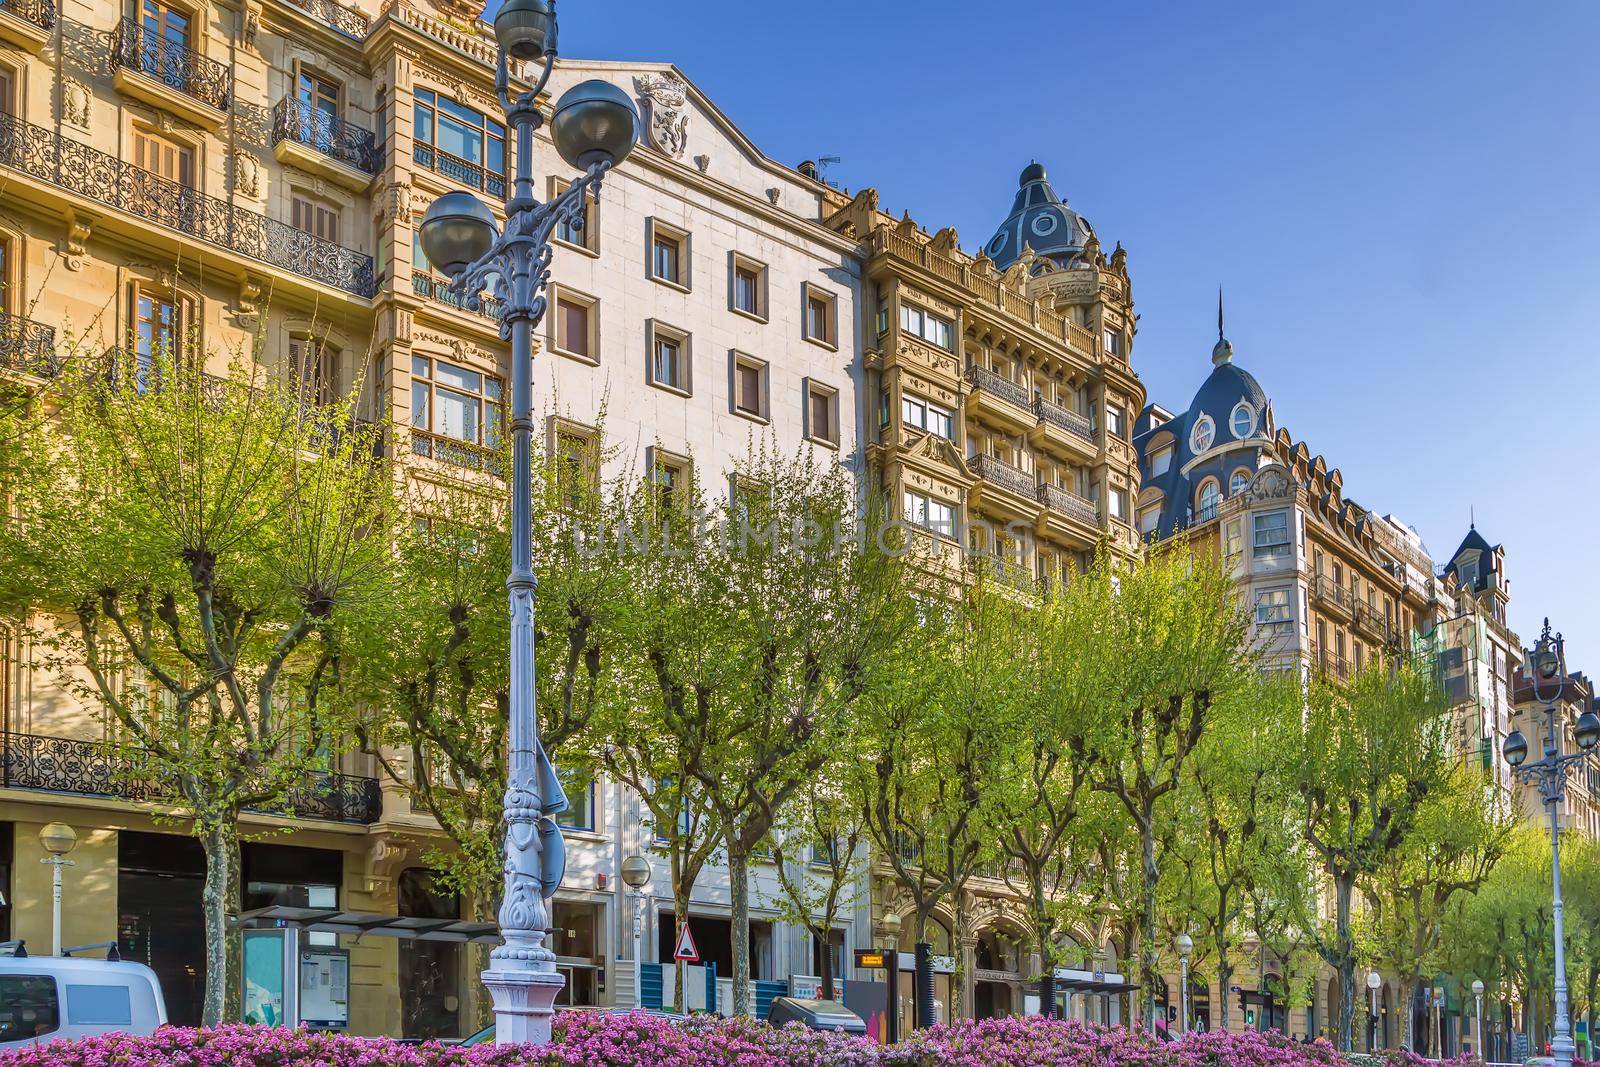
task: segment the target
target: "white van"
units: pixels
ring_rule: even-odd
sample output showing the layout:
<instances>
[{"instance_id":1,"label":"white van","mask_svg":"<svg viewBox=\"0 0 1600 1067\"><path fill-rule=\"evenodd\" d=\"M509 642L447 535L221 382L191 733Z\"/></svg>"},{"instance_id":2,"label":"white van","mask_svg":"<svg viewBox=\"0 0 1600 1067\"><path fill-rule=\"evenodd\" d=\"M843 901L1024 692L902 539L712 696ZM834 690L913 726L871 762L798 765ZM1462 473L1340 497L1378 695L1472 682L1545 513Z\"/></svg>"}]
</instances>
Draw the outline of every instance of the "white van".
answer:
<instances>
[{"instance_id":1,"label":"white van","mask_svg":"<svg viewBox=\"0 0 1600 1067\"><path fill-rule=\"evenodd\" d=\"M0 956L0 1051L61 1039L91 1036L115 1031L145 1036L167 1021L158 978L150 968L138 963L88 958L41 956Z\"/></svg>"}]
</instances>

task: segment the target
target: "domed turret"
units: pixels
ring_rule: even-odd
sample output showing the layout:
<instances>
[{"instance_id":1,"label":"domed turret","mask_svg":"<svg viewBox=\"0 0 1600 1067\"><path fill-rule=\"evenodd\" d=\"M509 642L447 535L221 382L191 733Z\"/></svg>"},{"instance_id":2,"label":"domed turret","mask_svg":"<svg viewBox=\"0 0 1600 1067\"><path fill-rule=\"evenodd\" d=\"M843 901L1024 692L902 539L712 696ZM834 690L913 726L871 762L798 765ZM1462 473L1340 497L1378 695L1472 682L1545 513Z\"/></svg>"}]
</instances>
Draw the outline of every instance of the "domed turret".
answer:
<instances>
[{"instance_id":1,"label":"domed turret","mask_svg":"<svg viewBox=\"0 0 1600 1067\"><path fill-rule=\"evenodd\" d=\"M1036 161L1031 163L1021 172L1018 190L1010 213L985 246L984 251L997 267L1003 270L1018 259L1025 245L1065 266L1072 257L1083 251L1094 231L1088 221L1069 208L1066 203L1051 187L1044 166Z\"/></svg>"}]
</instances>

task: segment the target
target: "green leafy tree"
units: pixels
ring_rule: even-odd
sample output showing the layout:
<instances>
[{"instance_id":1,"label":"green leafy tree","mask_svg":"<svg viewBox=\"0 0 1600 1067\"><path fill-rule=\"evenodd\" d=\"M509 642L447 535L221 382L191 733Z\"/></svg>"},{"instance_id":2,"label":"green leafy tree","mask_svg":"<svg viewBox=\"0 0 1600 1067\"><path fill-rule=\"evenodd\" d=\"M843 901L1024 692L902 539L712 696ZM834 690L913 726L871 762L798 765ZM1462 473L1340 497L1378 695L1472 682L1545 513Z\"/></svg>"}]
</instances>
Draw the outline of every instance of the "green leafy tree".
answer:
<instances>
[{"instance_id":1,"label":"green leafy tree","mask_svg":"<svg viewBox=\"0 0 1600 1067\"><path fill-rule=\"evenodd\" d=\"M316 409L255 365L238 359L228 379L211 378L192 361L161 352L144 362L130 354L67 361L52 417L21 441L28 456L7 470L17 518L0 532L0 603L10 612L51 621L37 633L67 685L106 715L133 775L171 791L176 813L204 847L204 1022L223 1020L230 960L229 911L238 903L238 821L242 810L288 811L292 790L328 769L353 729L341 701L330 699L349 663L339 638L343 614L391 592L387 536L397 516L389 467L377 458L379 431L351 419L354 401Z\"/></svg>"},{"instance_id":2,"label":"green leafy tree","mask_svg":"<svg viewBox=\"0 0 1600 1067\"><path fill-rule=\"evenodd\" d=\"M1374 662L1345 683L1318 679L1311 683L1298 718L1291 714L1281 736L1287 779L1298 795L1298 815L1304 838L1334 890L1334 925L1318 937L1318 950L1338 974L1340 989L1337 1046L1344 1051L1352 1050L1358 952L1351 921L1357 882L1374 874L1407 845L1428 802L1448 789L1453 765L1448 736L1448 704L1432 675L1411 662Z\"/></svg>"},{"instance_id":3,"label":"green leafy tree","mask_svg":"<svg viewBox=\"0 0 1600 1067\"><path fill-rule=\"evenodd\" d=\"M1443 938L1445 918L1460 896L1473 893L1484 884L1509 843L1513 825L1509 803L1492 780L1474 767L1458 765L1443 789L1420 806L1414 828L1400 848L1384 857L1375 870L1361 878L1359 884L1372 904L1373 961L1399 978L1402 1003L1411 1004L1419 985L1441 971L1444 962ZM1415 1049L1414 1014L1405 1012L1404 1048Z\"/></svg>"},{"instance_id":4,"label":"green leafy tree","mask_svg":"<svg viewBox=\"0 0 1600 1067\"><path fill-rule=\"evenodd\" d=\"M1139 838L1139 952L1144 1026L1154 1029L1162 950L1157 906L1163 861L1173 839L1176 795L1216 707L1248 689L1255 668L1247 640L1249 624L1222 569L1216 562L1179 549L1122 569L1101 563L1080 578L1099 601L1102 622L1091 654L1096 668L1086 681L1100 714L1085 743L1093 759L1092 787L1118 800L1132 822Z\"/></svg>"}]
</instances>

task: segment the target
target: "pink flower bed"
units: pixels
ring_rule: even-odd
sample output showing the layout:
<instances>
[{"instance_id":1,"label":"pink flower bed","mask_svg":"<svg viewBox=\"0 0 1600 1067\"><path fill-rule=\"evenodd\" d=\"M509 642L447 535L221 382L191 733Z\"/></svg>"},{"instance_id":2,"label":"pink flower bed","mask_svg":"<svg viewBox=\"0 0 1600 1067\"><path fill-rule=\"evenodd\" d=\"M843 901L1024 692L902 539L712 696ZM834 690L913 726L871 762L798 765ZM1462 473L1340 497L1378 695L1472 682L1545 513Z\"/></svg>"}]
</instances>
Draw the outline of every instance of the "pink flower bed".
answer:
<instances>
[{"instance_id":1,"label":"pink flower bed","mask_svg":"<svg viewBox=\"0 0 1600 1067\"><path fill-rule=\"evenodd\" d=\"M204 1030L167 1027L145 1038L109 1035L0 1053L0 1067L786 1067L1161 1067L1346 1067L1346 1061L1325 1042L1292 1043L1277 1035L1206 1033L1164 1043L1139 1032L1034 1018L960 1022L920 1032L890 1050L859 1038L810 1032L794 1026L779 1030L758 1022L699 1017L679 1023L641 1014L563 1013L557 1017L555 1040L545 1048L481 1045L469 1049L438 1044L406 1045L385 1038L360 1038L237 1025Z\"/></svg>"}]
</instances>

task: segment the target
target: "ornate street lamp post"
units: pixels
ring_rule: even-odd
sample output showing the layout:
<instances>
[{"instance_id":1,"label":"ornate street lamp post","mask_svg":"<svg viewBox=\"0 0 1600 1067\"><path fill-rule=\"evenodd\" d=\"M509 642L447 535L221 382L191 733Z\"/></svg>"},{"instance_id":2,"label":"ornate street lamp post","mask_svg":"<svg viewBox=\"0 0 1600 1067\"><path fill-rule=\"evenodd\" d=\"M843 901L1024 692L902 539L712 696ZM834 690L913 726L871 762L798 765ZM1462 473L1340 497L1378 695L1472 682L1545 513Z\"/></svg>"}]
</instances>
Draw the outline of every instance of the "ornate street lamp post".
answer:
<instances>
[{"instance_id":1,"label":"ornate street lamp post","mask_svg":"<svg viewBox=\"0 0 1600 1067\"><path fill-rule=\"evenodd\" d=\"M1547 618L1538 643L1525 655L1535 698L1544 708L1546 727L1543 757L1527 764L1528 742L1520 730L1514 730L1503 743L1502 754L1517 777L1537 787L1548 811L1552 853L1552 863L1555 1019L1551 1051L1557 1067L1571 1067L1575 1049L1571 1033L1565 962L1563 907L1560 877L1560 806L1565 796L1566 779L1574 766L1588 760L1600 738L1600 717L1592 710L1583 711L1573 729L1578 752L1561 754L1561 731L1563 727L1557 709L1565 689L1566 678L1564 642L1560 634L1552 635Z\"/></svg>"},{"instance_id":2,"label":"ornate street lamp post","mask_svg":"<svg viewBox=\"0 0 1600 1067\"><path fill-rule=\"evenodd\" d=\"M42 827L38 835L42 846L49 855L40 861L52 867L52 954L60 957L62 950L63 867L76 864L67 856L76 846L78 839L76 832L69 824L54 821Z\"/></svg>"},{"instance_id":3,"label":"ornate street lamp post","mask_svg":"<svg viewBox=\"0 0 1600 1067\"><path fill-rule=\"evenodd\" d=\"M1374 970L1368 973L1366 981L1371 995L1371 1010L1369 1018L1369 1052L1375 1052L1378 1046L1379 1024L1379 1011L1378 996L1383 980L1378 971Z\"/></svg>"},{"instance_id":4,"label":"ornate street lamp post","mask_svg":"<svg viewBox=\"0 0 1600 1067\"><path fill-rule=\"evenodd\" d=\"M1475 1050L1480 1061L1487 1061L1487 1057L1484 1042L1482 1022L1482 995L1486 987L1480 979L1474 979L1471 988L1474 995L1475 1007Z\"/></svg>"},{"instance_id":5,"label":"ornate street lamp post","mask_svg":"<svg viewBox=\"0 0 1600 1067\"><path fill-rule=\"evenodd\" d=\"M642 999L642 959L643 925L647 898L644 890L651 880L651 868L649 862L642 856L635 854L627 857L621 865L621 877L633 894L633 916L632 923L635 1006L640 1009L644 1007Z\"/></svg>"},{"instance_id":6,"label":"ornate street lamp post","mask_svg":"<svg viewBox=\"0 0 1600 1067\"><path fill-rule=\"evenodd\" d=\"M440 197L426 210L419 233L425 256L451 279L451 288L476 307L479 293L491 280L503 305L499 333L511 343L512 409L512 548L508 589L511 615L508 783L504 799L505 883L498 917L504 943L493 950L483 978L495 1005L497 1043L548 1042L554 1001L563 983L545 940L549 921L547 902L559 884L565 865L563 840L553 818L568 806L555 772L539 741L535 703L533 613L536 582L531 559L532 338L547 306L553 233L559 224L580 222L587 194L598 196L604 174L628 155L638 141L639 117L628 95L610 83L593 79L571 87L557 102L551 120L551 139L563 160L584 172L559 196L545 204L535 200L532 160L535 132L545 121L535 102L550 78L556 54L555 0L506 0L495 15L494 28L499 46L497 88L508 126L515 132L516 172L504 233L497 233L492 211L472 194L455 191ZM543 63L536 85L513 100L510 95L509 60Z\"/></svg>"}]
</instances>

